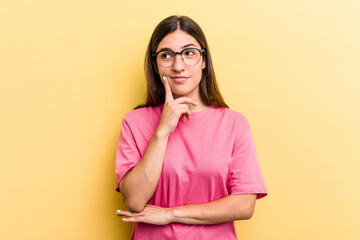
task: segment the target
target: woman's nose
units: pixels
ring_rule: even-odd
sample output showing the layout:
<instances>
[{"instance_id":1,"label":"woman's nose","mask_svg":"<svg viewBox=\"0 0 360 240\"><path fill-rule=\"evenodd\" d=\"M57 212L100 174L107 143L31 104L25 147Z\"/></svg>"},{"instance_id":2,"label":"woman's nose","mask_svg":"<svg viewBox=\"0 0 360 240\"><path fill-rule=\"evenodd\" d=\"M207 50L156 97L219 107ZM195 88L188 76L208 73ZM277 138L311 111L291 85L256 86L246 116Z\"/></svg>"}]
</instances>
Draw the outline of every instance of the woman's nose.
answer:
<instances>
[{"instance_id":1,"label":"woman's nose","mask_svg":"<svg viewBox=\"0 0 360 240\"><path fill-rule=\"evenodd\" d=\"M181 55L180 54L176 54L175 57L174 62L172 67L174 71L175 71L179 72L184 70L185 68L185 64L183 60Z\"/></svg>"}]
</instances>

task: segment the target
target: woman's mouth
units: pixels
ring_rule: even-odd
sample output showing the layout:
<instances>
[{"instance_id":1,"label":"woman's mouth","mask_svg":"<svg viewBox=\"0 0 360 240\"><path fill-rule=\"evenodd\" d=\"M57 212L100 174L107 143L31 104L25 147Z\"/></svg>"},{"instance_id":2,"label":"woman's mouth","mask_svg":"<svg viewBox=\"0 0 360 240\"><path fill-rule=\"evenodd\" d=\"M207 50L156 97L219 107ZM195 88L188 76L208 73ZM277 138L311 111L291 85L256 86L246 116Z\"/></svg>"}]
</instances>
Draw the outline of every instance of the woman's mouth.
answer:
<instances>
[{"instance_id":1,"label":"woman's mouth","mask_svg":"<svg viewBox=\"0 0 360 240\"><path fill-rule=\"evenodd\" d=\"M188 80L188 77L180 76L172 76L174 77L170 77L174 82L179 83L184 82L187 78Z\"/></svg>"}]
</instances>

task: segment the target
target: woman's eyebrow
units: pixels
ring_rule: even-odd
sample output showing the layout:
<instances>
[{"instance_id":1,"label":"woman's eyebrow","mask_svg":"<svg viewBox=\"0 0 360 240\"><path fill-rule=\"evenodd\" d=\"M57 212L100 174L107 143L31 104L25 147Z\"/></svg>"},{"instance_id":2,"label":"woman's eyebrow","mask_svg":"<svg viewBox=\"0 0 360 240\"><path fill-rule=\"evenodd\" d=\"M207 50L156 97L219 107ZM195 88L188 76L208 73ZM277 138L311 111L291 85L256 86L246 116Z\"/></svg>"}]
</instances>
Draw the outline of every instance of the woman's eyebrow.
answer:
<instances>
[{"instance_id":1,"label":"woman's eyebrow","mask_svg":"<svg viewBox=\"0 0 360 240\"><path fill-rule=\"evenodd\" d=\"M197 47L195 46L197 45L190 43L188 44L187 44L183 46L181 47L183 48L185 48L191 46Z\"/></svg>"},{"instance_id":2,"label":"woman's eyebrow","mask_svg":"<svg viewBox=\"0 0 360 240\"><path fill-rule=\"evenodd\" d=\"M188 43L190 44L187 44L181 47L183 49L190 46L196 47L196 45L192 43ZM172 50L173 52L173 49L169 48L161 48L161 50L160 48L158 52L164 50Z\"/></svg>"},{"instance_id":3,"label":"woman's eyebrow","mask_svg":"<svg viewBox=\"0 0 360 240\"><path fill-rule=\"evenodd\" d=\"M170 48L162 48L157 51L159 52L164 50L168 51L171 50L172 52L172 49Z\"/></svg>"}]
</instances>

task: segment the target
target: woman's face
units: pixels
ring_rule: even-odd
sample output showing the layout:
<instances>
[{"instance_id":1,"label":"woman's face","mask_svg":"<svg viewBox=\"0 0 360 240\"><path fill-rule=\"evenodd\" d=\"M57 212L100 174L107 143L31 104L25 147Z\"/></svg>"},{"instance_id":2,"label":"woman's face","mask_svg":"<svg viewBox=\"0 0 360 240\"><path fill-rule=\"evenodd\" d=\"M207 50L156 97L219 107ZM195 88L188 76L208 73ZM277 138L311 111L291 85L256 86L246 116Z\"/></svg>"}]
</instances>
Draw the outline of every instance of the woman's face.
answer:
<instances>
[{"instance_id":1,"label":"woman's face","mask_svg":"<svg viewBox=\"0 0 360 240\"><path fill-rule=\"evenodd\" d=\"M201 55L200 60L197 64L190 66L184 63L182 59L180 54L177 54L174 62L172 66L168 67L162 67L157 61L158 72L161 78L165 75L168 79L174 98L185 96L190 97L194 99L199 99L199 84L201 80L202 75L202 71L206 66L205 59ZM163 49L166 48L170 49L175 52L179 52L185 48L191 47L195 47L201 49L200 44L196 40L196 39L187 33L181 30L177 30L169 34L164 37L159 44L156 50L158 52Z\"/></svg>"}]
</instances>

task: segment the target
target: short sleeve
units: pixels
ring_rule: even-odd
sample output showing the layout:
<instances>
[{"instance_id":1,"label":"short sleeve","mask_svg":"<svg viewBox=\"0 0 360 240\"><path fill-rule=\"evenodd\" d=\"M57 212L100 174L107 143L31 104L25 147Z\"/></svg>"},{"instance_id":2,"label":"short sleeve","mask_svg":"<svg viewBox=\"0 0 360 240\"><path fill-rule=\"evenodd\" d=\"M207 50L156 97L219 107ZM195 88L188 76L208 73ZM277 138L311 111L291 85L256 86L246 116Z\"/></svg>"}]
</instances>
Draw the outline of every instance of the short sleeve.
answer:
<instances>
[{"instance_id":1,"label":"short sleeve","mask_svg":"<svg viewBox=\"0 0 360 240\"><path fill-rule=\"evenodd\" d=\"M125 176L126 172L133 168L141 159L141 155L138 147L135 140L133 133L127 120L124 118L122 122L121 131L117 147L116 154L115 164L116 180L116 191L120 192L118 186L121 180Z\"/></svg>"},{"instance_id":2,"label":"short sleeve","mask_svg":"<svg viewBox=\"0 0 360 240\"><path fill-rule=\"evenodd\" d=\"M232 155L232 161L229 174L229 194L257 194L256 200L264 197L267 195L267 191L258 161L252 134L250 127L242 134L235 135L235 137Z\"/></svg>"}]
</instances>

